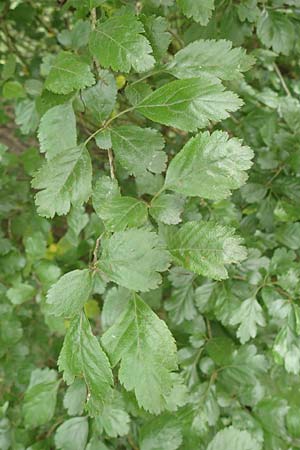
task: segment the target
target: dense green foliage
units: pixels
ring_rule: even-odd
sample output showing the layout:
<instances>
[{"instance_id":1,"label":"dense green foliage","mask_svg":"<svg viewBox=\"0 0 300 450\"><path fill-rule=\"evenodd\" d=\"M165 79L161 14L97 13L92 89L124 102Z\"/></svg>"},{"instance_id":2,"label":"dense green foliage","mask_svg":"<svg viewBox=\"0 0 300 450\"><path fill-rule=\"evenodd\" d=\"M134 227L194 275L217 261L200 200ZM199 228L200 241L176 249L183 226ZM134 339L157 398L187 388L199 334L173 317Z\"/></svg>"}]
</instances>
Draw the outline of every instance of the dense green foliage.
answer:
<instances>
[{"instance_id":1,"label":"dense green foliage","mask_svg":"<svg viewBox=\"0 0 300 450\"><path fill-rule=\"evenodd\" d=\"M300 448L300 207L300 39L300 0L36 0L0 0L0 187L0 450L294 450Z\"/></svg>"}]
</instances>

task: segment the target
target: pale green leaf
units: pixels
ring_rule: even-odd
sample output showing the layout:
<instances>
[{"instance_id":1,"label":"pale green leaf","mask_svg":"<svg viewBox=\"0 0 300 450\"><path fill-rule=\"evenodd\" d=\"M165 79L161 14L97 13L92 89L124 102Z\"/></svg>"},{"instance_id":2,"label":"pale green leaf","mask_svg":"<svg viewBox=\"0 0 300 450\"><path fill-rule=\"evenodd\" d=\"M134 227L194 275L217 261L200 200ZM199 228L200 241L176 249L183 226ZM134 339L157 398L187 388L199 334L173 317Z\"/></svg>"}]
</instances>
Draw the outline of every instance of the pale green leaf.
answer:
<instances>
[{"instance_id":1,"label":"pale green leaf","mask_svg":"<svg viewBox=\"0 0 300 450\"><path fill-rule=\"evenodd\" d=\"M241 107L243 103L236 94L229 91L224 91L224 87L218 79L203 75L201 78L192 78L184 80L177 80L170 82L159 88L151 94L144 98L136 108L142 114L146 117L154 121L177 128L188 131L193 131L207 126L212 121L216 122L229 117L229 113L235 111Z\"/></svg>"},{"instance_id":2,"label":"pale green leaf","mask_svg":"<svg viewBox=\"0 0 300 450\"><path fill-rule=\"evenodd\" d=\"M183 269L179 267L175 267L170 270L169 279L172 282L173 288L171 292L170 297L164 304L165 309L169 312L170 317L175 324L179 324L186 320L191 320L197 315L197 311L195 305L195 292L193 284L194 274Z\"/></svg>"},{"instance_id":3,"label":"pale green leaf","mask_svg":"<svg viewBox=\"0 0 300 450\"><path fill-rule=\"evenodd\" d=\"M106 68L110 67L116 71L130 72L131 67L138 72L142 72L151 69L155 61L152 55L152 49L146 37L142 35L144 29L142 24L135 15L128 13L116 15L103 22L98 22L96 29L92 33L90 39L90 49L92 54L97 57L102 66Z\"/></svg>"},{"instance_id":4,"label":"pale green leaf","mask_svg":"<svg viewBox=\"0 0 300 450\"><path fill-rule=\"evenodd\" d=\"M241 305L233 314L230 321L231 325L239 325L237 332L237 336L240 340L243 345L246 342L251 338L255 338L257 333L257 326L265 327L266 323L262 308L258 302L255 298L248 298L241 303Z\"/></svg>"},{"instance_id":5,"label":"pale green leaf","mask_svg":"<svg viewBox=\"0 0 300 450\"><path fill-rule=\"evenodd\" d=\"M19 305L30 300L34 297L35 292L35 288L31 285L26 283L20 283L18 284L17 284L13 287L9 289L8 290L6 294L11 303L15 305Z\"/></svg>"},{"instance_id":6,"label":"pale green leaf","mask_svg":"<svg viewBox=\"0 0 300 450\"><path fill-rule=\"evenodd\" d=\"M77 55L70 53L72 52L61 51L52 62L50 71L46 79L45 86L48 90L58 94L67 94L75 90L82 89L92 85L95 81L94 76L91 71L90 66Z\"/></svg>"},{"instance_id":7,"label":"pale green leaf","mask_svg":"<svg viewBox=\"0 0 300 450\"><path fill-rule=\"evenodd\" d=\"M182 10L186 17L191 18L195 21L200 23L203 26L207 25L212 15L212 11L214 10L214 0L177 0L178 4Z\"/></svg>"},{"instance_id":8,"label":"pale green leaf","mask_svg":"<svg viewBox=\"0 0 300 450\"><path fill-rule=\"evenodd\" d=\"M176 229L169 227L166 231L165 236L168 248L176 264L180 265L187 269L199 274L216 279L223 279L228 278L227 265L239 262L246 258L246 253L245 248L240 245L242 241L240 237L234 235L234 229L211 222L187 222L180 229Z\"/></svg>"},{"instance_id":9,"label":"pale green leaf","mask_svg":"<svg viewBox=\"0 0 300 450\"><path fill-rule=\"evenodd\" d=\"M114 391L112 396L109 400L105 405L100 415L95 417L95 427L98 432L102 434L104 430L106 434L111 437L123 436L128 434L129 430L130 418L127 412L126 412L124 403L121 396L118 391Z\"/></svg>"},{"instance_id":10,"label":"pale green leaf","mask_svg":"<svg viewBox=\"0 0 300 450\"><path fill-rule=\"evenodd\" d=\"M82 415L87 396L87 391L86 386L84 381L80 379L75 379L75 381L68 387L64 396L63 403L64 407L67 409L68 415L73 416L78 415Z\"/></svg>"},{"instance_id":11,"label":"pale green leaf","mask_svg":"<svg viewBox=\"0 0 300 450\"><path fill-rule=\"evenodd\" d=\"M299 331L297 328L297 313L296 305L290 308L288 317L285 325L281 329L276 337L273 348L275 359L277 363L284 364L285 369L290 373L299 374L300 372L300 354Z\"/></svg>"},{"instance_id":12,"label":"pale green leaf","mask_svg":"<svg viewBox=\"0 0 300 450\"><path fill-rule=\"evenodd\" d=\"M122 232L116 232L113 236L102 239L101 245L102 251L101 257L98 263L99 269L112 281L122 286L132 290L144 292L157 287L163 281L159 273L168 269L170 257L166 250L164 244L160 240L156 233L139 229L133 229Z\"/></svg>"},{"instance_id":13,"label":"pale green leaf","mask_svg":"<svg viewBox=\"0 0 300 450\"><path fill-rule=\"evenodd\" d=\"M56 156L62 153L67 152L71 149L76 147L77 143L76 122L75 115L71 103L69 102L64 104L56 106L48 110L43 116L40 122L38 133L38 136L40 144L40 151L44 153L48 161Z\"/></svg>"},{"instance_id":14,"label":"pale green leaf","mask_svg":"<svg viewBox=\"0 0 300 450\"><path fill-rule=\"evenodd\" d=\"M232 80L241 77L241 73L247 71L254 63L254 58L247 55L245 50L241 48L232 48L232 42L225 40L205 40L201 39L193 42L176 53L173 61L168 66L168 70L175 76L180 79L200 77L204 74L215 76L223 80Z\"/></svg>"},{"instance_id":15,"label":"pale green leaf","mask_svg":"<svg viewBox=\"0 0 300 450\"><path fill-rule=\"evenodd\" d=\"M272 48L275 52L279 53L283 53L284 55L288 55L292 49L294 44L295 37L295 33L293 24L290 20L287 15L281 13L276 11L267 11L266 9L262 12L257 24L257 34L262 43L268 48Z\"/></svg>"},{"instance_id":16,"label":"pale green leaf","mask_svg":"<svg viewBox=\"0 0 300 450\"><path fill-rule=\"evenodd\" d=\"M164 169L166 164L167 156L163 151L161 151L164 146L164 141L161 134L156 130L148 128L142 128L132 125L111 128L111 133L112 145L116 158L123 167L130 173L137 175L144 175L144 173L148 171L156 173L161 173ZM159 164L157 168L157 160L159 160Z\"/></svg>"},{"instance_id":17,"label":"pale green leaf","mask_svg":"<svg viewBox=\"0 0 300 450\"><path fill-rule=\"evenodd\" d=\"M87 442L88 436L88 417L75 417L64 422L58 427L55 433L55 443L56 449L67 450L84 450Z\"/></svg>"},{"instance_id":18,"label":"pale green leaf","mask_svg":"<svg viewBox=\"0 0 300 450\"><path fill-rule=\"evenodd\" d=\"M231 426L218 432L208 446L207 450L261 450L262 446L258 441L254 439L252 435L246 430L240 430Z\"/></svg>"},{"instance_id":19,"label":"pale green leaf","mask_svg":"<svg viewBox=\"0 0 300 450\"><path fill-rule=\"evenodd\" d=\"M174 157L169 166L166 174L165 187L188 196L198 196L215 200L220 200L229 196L232 189L236 189L245 183L247 176L246 170L250 168L252 164L253 152L249 147L242 146L240 141L235 138L230 139L226 132L216 131L210 135L209 132L200 133L195 137L190 139L180 152Z\"/></svg>"},{"instance_id":20,"label":"pale green leaf","mask_svg":"<svg viewBox=\"0 0 300 450\"><path fill-rule=\"evenodd\" d=\"M165 414L158 417L154 418L141 427L140 440L140 450L156 450L160 449L169 450L174 450L178 449L182 442L182 435L180 427L180 423L176 417L169 414Z\"/></svg>"},{"instance_id":21,"label":"pale green leaf","mask_svg":"<svg viewBox=\"0 0 300 450\"><path fill-rule=\"evenodd\" d=\"M43 425L51 420L54 414L56 404L57 392L59 384L57 380L57 372L46 368L44 369L36 369L31 373L30 382L25 394L23 409L24 420L27 427L32 428Z\"/></svg>"},{"instance_id":22,"label":"pale green leaf","mask_svg":"<svg viewBox=\"0 0 300 450\"><path fill-rule=\"evenodd\" d=\"M140 16L145 29L145 33L151 45L153 52L154 57L158 60L165 56L171 40L171 34L167 31L168 23L166 19L162 17L150 16Z\"/></svg>"},{"instance_id":23,"label":"pale green leaf","mask_svg":"<svg viewBox=\"0 0 300 450\"><path fill-rule=\"evenodd\" d=\"M105 70L100 70L98 76L99 74L99 81L93 86L83 91L81 97L85 108L90 111L93 116L98 123L102 122L109 117L113 110L115 105L117 94L117 89L116 82L114 77L109 71Z\"/></svg>"},{"instance_id":24,"label":"pale green leaf","mask_svg":"<svg viewBox=\"0 0 300 450\"><path fill-rule=\"evenodd\" d=\"M61 215L65 214L70 210L71 204L81 204L89 198L91 191L91 184L92 170L90 156L84 146L79 146L68 150L68 152L61 153L43 165L36 173L32 181L32 186L36 189L42 189L42 191L36 194L36 202L39 214L48 217L52 217L56 214Z\"/></svg>"},{"instance_id":25,"label":"pale green leaf","mask_svg":"<svg viewBox=\"0 0 300 450\"><path fill-rule=\"evenodd\" d=\"M157 414L166 408L166 397L171 391L173 382L171 374L177 369L176 347L172 335L164 322L156 316L154 312L148 307L140 297L135 294L128 303L126 309L116 322L102 337L102 343L108 353L113 366L120 362L119 379L126 389L130 391L134 390L139 406L152 413Z\"/></svg>"},{"instance_id":26,"label":"pale green leaf","mask_svg":"<svg viewBox=\"0 0 300 450\"><path fill-rule=\"evenodd\" d=\"M163 193L151 202L151 206L149 211L153 218L159 221L169 225L176 224L182 221L181 217L184 207L185 199L178 195L171 194L167 194Z\"/></svg>"},{"instance_id":27,"label":"pale green leaf","mask_svg":"<svg viewBox=\"0 0 300 450\"><path fill-rule=\"evenodd\" d=\"M97 339L92 333L90 325L84 314L82 313L73 319L66 334L64 342L58 361L59 371L63 371L63 377L67 384L73 383L76 377L83 377L88 389L87 409L92 416L100 413L104 405L111 394L111 387L113 384L113 378L109 362Z\"/></svg>"},{"instance_id":28,"label":"pale green leaf","mask_svg":"<svg viewBox=\"0 0 300 450\"><path fill-rule=\"evenodd\" d=\"M71 317L79 313L82 309L84 304L89 298L92 288L92 274L87 268L82 270L74 270L62 276L49 290L47 296L47 305L49 305L48 310L51 314L58 316Z\"/></svg>"},{"instance_id":29,"label":"pale green leaf","mask_svg":"<svg viewBox=\"0 0 300 450\"><path fill-rule=\"evenodd\" d=\"M112 231L123 231L127 228L141 227L146 222L148 215L146 203L132 197L121 196L118 185L116 180L112 180L108 177L104 176L99 178L93 190L93 206L96 212L103 221L107 230Z\"/></svg>"}]
</instances>

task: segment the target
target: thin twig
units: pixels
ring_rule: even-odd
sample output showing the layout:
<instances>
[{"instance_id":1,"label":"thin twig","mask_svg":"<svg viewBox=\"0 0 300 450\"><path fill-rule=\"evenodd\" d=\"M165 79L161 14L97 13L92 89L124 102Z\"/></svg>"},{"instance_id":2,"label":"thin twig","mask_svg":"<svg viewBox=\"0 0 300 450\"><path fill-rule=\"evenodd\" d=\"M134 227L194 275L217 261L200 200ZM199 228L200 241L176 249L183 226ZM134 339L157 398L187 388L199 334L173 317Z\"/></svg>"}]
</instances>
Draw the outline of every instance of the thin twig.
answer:
<instances>
[{"instance_id":1,"label":"thin twig","mask_svg":"<svg viewBox=\"0 0 300 450\"><path fill-rule=\"evenodd\" d=\"M111 148L109 149L108 150L108 156L110 169L110 173L111 179L115 179L116 178L115 176L114 165L114 161L113 152Z\"/></svg>"},{"instance_id":2,"label":"thin twig","mask_svg":"<svg viewBox=\"0 0 300 450\"><path fill-rule=\"evenodd\" d=\"M95 30L96 26L97 19L97 15L96 8L93 8L91 11L90 15L91 19L91 24L92 30ZM94 56L93 61L94 65L97 71L97 74L100 75L101 69L99 64L96 58Z\"/></svg>"},{"instance_id":3,"label":"thin twig","mask_svg":"<svg viewBox=\"0 0 300 450\"><path fill-rule=\"evenodd\" d=\"M105 129L115 120L121 116L125 114L130 111L134 110L134 107L130 107L130 108L124 110L119 113L115 116L106 121L105 124L98 129L87 138L83 145L85 146L99 133Z\"/></svg>"},{"instance_id":4,"label":"thin twig","mask_svg":"<svg viewBox=\"0 0 300 450\"><path fill-rule=\"evenodd\" d=\"M98 254L100 243L103 233L101 233L101 235L97 238L94 249L93 254L93 266L96 266L98 259Z\"/></svg>"},{"instance_id":5,"label":"thin twig","mask_svg":"<svg viewBox=\"0 0 300 450\"><path fill-rule=\"evenodd\" d=\"M291 93L287 85L286 84L284 79L279 68L275 62L273 65L279 79L285 92L286 92L287 96L291 96Z\"/></svg>"}]
</instances>

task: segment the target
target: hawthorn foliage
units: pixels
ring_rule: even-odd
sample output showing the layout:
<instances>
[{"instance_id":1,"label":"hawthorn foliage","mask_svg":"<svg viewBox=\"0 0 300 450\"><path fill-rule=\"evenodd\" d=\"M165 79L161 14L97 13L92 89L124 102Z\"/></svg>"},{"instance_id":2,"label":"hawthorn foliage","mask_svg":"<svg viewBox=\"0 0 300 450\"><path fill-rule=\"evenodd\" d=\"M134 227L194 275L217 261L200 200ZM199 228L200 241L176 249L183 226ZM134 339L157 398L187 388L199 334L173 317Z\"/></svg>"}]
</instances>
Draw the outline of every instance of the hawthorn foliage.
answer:
<instances>
[{"instance_id":1,"label":"hawthorn foliage","mask_svg":"<svg viewBox=\"0 0 300 450\"><path fill-rule=\"evenodd\" d=\"M0 137L0 273L0 450L139 450L292 450L300 448L300 281L300 140L299 37L300 29L300 0L66 0L1 0L0 5L1 122Z\"/></svg>"}]
</instances>

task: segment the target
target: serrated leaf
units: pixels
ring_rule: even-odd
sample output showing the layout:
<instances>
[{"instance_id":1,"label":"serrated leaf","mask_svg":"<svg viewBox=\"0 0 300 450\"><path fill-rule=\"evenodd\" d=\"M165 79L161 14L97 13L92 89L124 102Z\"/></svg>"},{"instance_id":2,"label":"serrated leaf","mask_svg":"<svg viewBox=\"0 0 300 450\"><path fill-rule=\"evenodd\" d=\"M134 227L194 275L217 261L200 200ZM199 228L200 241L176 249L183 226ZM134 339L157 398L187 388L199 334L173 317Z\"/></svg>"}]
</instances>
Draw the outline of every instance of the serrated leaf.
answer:
<instances>
[{"instance_id":1,"label":"serrated leaf","mask_svg":"<svg viewBox=\"0 0 300 450\"><path fill-rule=\"evenodd\" d=\"M100 413L106 401L111 394L111 387L113 384L113 377L109 362L97 339L92 333L90 325L84 314L82 313L73 319L68 329L58 361L59 371L63 371L63 377L67 384L73 383L76 377L83 377L88 389L87 409L92 416L96 415Z\"/></svg>"},{"instance_id":2,"label":"serrated leaf","mask_svg":"<svg viewBox=\"0 0 300 450\"><path fill-rule=\"evenodd\" d=\"M139 406L152 413L157 414L166 408L166 397L171 390L173 383L171 373L177 369L176 350L175 343L171 334L165 323L157 317L153 311L146 305L140 297L134 294L122 316L118 318L116 322L102 337L102 343L108 353L113 367L120 361L119 379L126 389L130 391L134 390Z\"/></svg>"},{"instance_id":3,"label":"serrated leaf","mask_svg":"<svg viewBox=\"0 0 300 450\"><path fill-rule=\"evenodd\" d=\"M257 34L262 43L268 48L272 48L275 52L279 53L283 53L284 55L288 55L292 49L294 43L295 33L293 24L286 15L276 11L270 11L264 10L261 15L257 23Z\"/></svg>"},{"instance_id":4,"label":"serrated leaf","mask_svg":"<svg viewBox=\"0 0 300 450\"><path fill-rule=\"evenodd\" d=\"M261 450L262 446L261 443L254 439L252 435L248 431L244 430L240 430L231 426L218 432L208 446L207 450L242 450Z\"/></svg>"},{"instance_id":5,"label":"serrated leaf","mask_svg":"<svg viewBox=\"0 0 300 450\"><path fill-rule=\"evenodd\" d=\"M81 450L85 449L88 437L88 417L75 417L64 422L58 427L55 433L55 448L63 450Z\"/></svg>"},{"instance_id":6,"label":"serrated leaf","mask_svg":"<svg viewBox=\"0 0 300 450\"><path fill-rule=\"evenodd\" d=\"M89 298L92 288L92 274L87 268L82 270L74 270L62 276L49 290L47 296L47 302L49 312L57 316L71 317L79 313L82 309L84 304Z\"/></svg>"},{"instance_id":7,"label":"serrated leaf","mask_svg":"<svg viewBox=\"0 0 300 450\"><path fill-rule=\"evenodd\" d=\"M57 372L46 368L44 369L36 369L31 373L30 382L25 394L23 409L24 420L27 427L32 428L43 425L51 420L54 414L56 404L58 385L59 387L59 381L57 381Z\"/></svg>"},{"instance_id":8,"label":"serrated leaf","mask_svg":"<svg viewBox=\"0 0 300 450\"><path fill-rule=\"evenodd\" d=\"M151 69L155 61L152 55L152 49L146 37L142 35L144 29L142 24L135 15L128 13L114 16L103 22L98 22L96 29L92 33L90 39L90 49L92 54L97 57L102 66L106 68L110 67L116 71L129 72L132 66L136 72L142 72Z\"/></svg>"},{"instance_id":9,"label":"serrated leaf","mask_svg":"<svg viewBox=\"0 0 300 450\"><path fill-rule=\"evenodd\" d=\"M195 292L193 284L194 274L184 270L184 269L177 267L171 269L170 273L169 278L173 285L174 286L171 292L170 297L164 304L165 309L168 311L171 318L174 323L179 324L186 320L191 320L197 315L197 311L195 305Z\"/></svg>"},{"instance_id":10,"label":"serrated leaf","mask_svg":"<svg viewBox=\"0 0 300 450\"><path fill-rule=\"evenodd\" d=\"M241 342L243 344L251 338L255 338L257 331L257 326L265 327L266 323L262 308L255 298L248 298L242 302L240 307L235 311L231 318L230 323L233 325L239 325L237 332L237 335Z\"/></svg>"},{"instance_id":11,"label":"serrated leaf","mask_svg":"<svg viewBox=\"0 0 300 450\"><path fill-rule=\"evenodd\" d=\"M118 391L114 391L113 395L110 400L104 407L100 415L95 417L95 427L97 431L101 434L105 431L108 436L113 437L123 436L128 434L129 430L130 418L128 414L125 409L124 403Z\"/></svg>"},{"instance_id":12,"label":"serrated leaf","mask_svg":"<svg viewBox=\"0 0 300 450\"><path fill-rule=\"evenodd\" d=\"M164 141L161 134L156 130L148 128L143 128L133 125L129 125L127 126L123 126L111 128L111 133L112 145L116 158L123 167L130 173L136 175L142 175L148 171L156 173L161 173L165 167L167 156L162 150L164 146ZM155 163L158 157L161 163L157 168Z\"/></svg>"},{"instance_id":13,"label":"serrated leaf","mask_svg":"<svg viewBox=\"0 0 300 450\"><path fill-rule=\"evenodd\" d=\"M212 133L206 132L198 134L196 137L190 139L180 152L175 156L169 165L166 176L165 184L165 188L170 189L182 194L192 196L198 196L214 200L220 200L229 196L232 189L236 189L246 182L247 177L246 170L250 168L252 164L253 152L249 147L242 146L239 140L235 138L230 139L227 133L219 131Z\"/></svg>"},{"instance_id":14,"label":"serrated leaf","mask_svg":"<svg viewBox=\"0 0 300 450\"><path fill-rule=\"evenodd\" d=\"M18 283L13 287L9 289L8 289L6 294L11 303L15 305L19 305L27 301L31 300L34 296L35 292L35 288L32 285L24 283Z\"/></svg>"},{"instance_id":15,"label":"serrated leaf","mask_svg":"<svg viewBox=\"0 0 300 450\"><path fill-rule=\"evenodd\" d=\"M253 345L243 345L236 349L230 356L230 361L224 367L220 376L220 380L222 385L226 386L229 391L236 391L240 386L243 390L248 385L256 385L259 376L266 372L268 368L268 363L265 356L257 353L257 348Z\"/></svg>"},{"instance_id":16,"label":"serrated leaf","mask_svg":"<svg viewBox=\"0 0 300 450\"><path fill-rule=\"evenodd\" d=\"M86 386L84 381L80 379L75 379L75 381L68 387L64 396L63 403L65 409L66 407L69 416L82 415L87 396L87 391Z\"/></svg>"},{"instance_id":17,"label":"serrated leaf","mask_svg":"<svg viewBox=\"0 0 300 450\"><path fill-rule=\"evenodd\" d=\"M185 199L180 196L172 194L165 194L163 193L151 202L151 206L149 210L150 213L155 220L162 222L169 225L176 224L182 221L181 217L184 207Z\"/></svg>"},{"instance_id":18,"label":"serrated leaf","mask_svg":"<svg viewBox=\"0 0 300 450\"><path fill-rule=\"evenodd\" d=\"M170 450L174 450L178 449L182 442L182 435L180 427L180 423L176 417L169 414L165 414L158 417L154 418L143 426L141 427L140 440L140 450L150 450L159 449Z\"/></svg>"},{"instance_id":19,"label":"serrated leaf","mask_svg":"<svg viewBox=\"0 0 300 450\"><path fill-rule=\"evenodd\" d=\"M116 82L114 77L109 71L105 70L100 70L98 74L99 80L95 85L82 91L81 97L85 108L90 111L93 116L99 123L102 122L109 117L113 110L116 102L117 93L117 89Z\"/></svg>"},{"instance_id":20,"label":"serrated leaf","mask_svg":"<svg viewBox=\"0 0 300 450\"><path fill-rule=\"evenodd\" d=\"M225 40L205 40L201 39L193 42L175 54L174 60L168 66L168 70L175 76L180 79L200 77L204 74L215 76L222 80L232 80L241 77L241 73L248 71L255 61L253 57L247 55L245 50L241 48L232 48L232 42Z\"/></svg>"},{"instance_id":21,"label":"serrated leaf","mask_svg":"<svg viewBox=\"0 0 300 450\"><path fill-rule=\"evenodd\" d=\"M273 348L273 350L276 362L283 364L286 370L291 373L298 374L300 373L300 358L299 331L297 328L297 321L296 306L290 308L289 314L285 325L281 329L276 337Z\"/></svg>"},{"instance_id":22,"label":"serrated leaf","mask_svg":"<svg viewBox=\"0 0 300 450\"><path fill-rule=\"evenodd\" d=\"M166 19L162 17L158 17L154 16L140 16L145 29L145 33L151 45L153 52L154 57L158 60L163 57L166 53L170 43L171 39L171 34L167 31L168 23Z\"/></svg>"},{"instance_id":23,"label":"serrated leaf","mask_svg":"<svg viewBox=\"0 0 300 450\"><path fill-rule=\"evenodd\" d=\"M92 168L89 154L84 146L78 146L56 156L52 159L44 164L36 173L32 181L32 186L36 189L42 189L35 197L39 214L48 217L52 217L56 214L61 215L65 214L70 210L71 204L80 205L89 198L91 191L91 186Z\"/></svg>"},{"instance_id":24,"label":"serrated leaf","mask_svg":"<svg viewBox=\"0 0 300 450\"><path fill-rule=\"evenodd\" d=\"M245 248L240 245L242 241L239 237L235 236L232 228L226 227L210 222L187 222L179 229L175 229L171 227L166 231L165 236L168 248L176 264L180 265L193 272L209 277L220 280L228 277L226 265L239 262L246 258L246 253Z\"/></svg>"},{"instance_id":25,"label":"serrated leaf","mask_svg":"<svg viewBox=\"0 0 300 450\"><path fill-rule=\"evenodd\" d=\"M40 144L40 151L44 153L48 161L56 156L62 153L69 151L69 149L75 148L77 144L76 121L74 112L71 102L66 103L61 105L55 106L47 111L43 116L40 122L38 133L38 136Z\"/></svg>"},{"instance_id":26,"label":"serrated leaf","mask_svg":"<svg viewBox=\"0 0 300 450\"><path fill-rule=\"evenodd\" d=\"M103 221L107 230L116 232L117 231L123 231L127 228L141 227L146 222L148 215L147 207L145 203L132 197L121 196L118 185L117 180L112 180L108 177L103 176L97 180L93 192L93 206L96 212Z\"/></svg>"},{"instance_id":27,"label":"serrated leaf","mask_svg":"<svg viewBox=\"0 0 300 450\"><path fill-rule=\"evenodd\" d=\"M203 26L207 25L212 15L212 11L214 10L214 0L177 0L178 4L182 10L186 17L191 18L197 22L199 22Z\"/></svg>"},{"instance_id":28,"label":"serrated leaf","mask_svg":"<svg viewBox=\"0 0 300 450\"><path fill-rule=\"evenodd\" d=\"M104 238L101 243L102 251L101 257L98 263L99 269L112 281L122 286L135 291L140 291L144 292L157 287L161 282L161 275L158 273L167 270L170 257L163 244L159 239L156 233L139 229L133 229L122 232L118 232L109 238Z\"/></svg>"},{"instance_id":29,"label":"serrated leaf","mask_svg":"<svg viewBox=\"0 0 300 450\"><path fill-rule=\"evenodd\" d=\"M95 81L94 76L91 71L90 66L77 55L70 53L72 52L61 51L52 62L50 71L46 79L45 84L46 89L58 94L67 94L75 90L82 89L92 85Z\"/></svg>"},{"instance_id":30,"label":"serrated leaf","mask_svg":"<svg viewBox=\"0 0 300 450\"><path fill-rule=\"evenodd\" d=\"M224 87L218 79L202 75L202 78L192 78L185 80L175 80L164 85L143 99L136 108L139 112L149 119L162 124L172 126L187 131L193 131L207 126L212 121L216 122L229 117L229 113L235 111L241 107L243 103L236 94L229 91L224 91Z\"/></svg>"}]
</instances>

